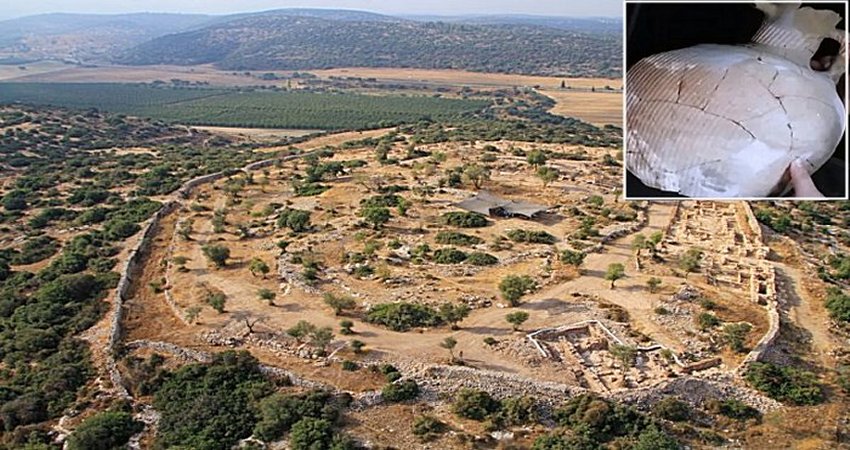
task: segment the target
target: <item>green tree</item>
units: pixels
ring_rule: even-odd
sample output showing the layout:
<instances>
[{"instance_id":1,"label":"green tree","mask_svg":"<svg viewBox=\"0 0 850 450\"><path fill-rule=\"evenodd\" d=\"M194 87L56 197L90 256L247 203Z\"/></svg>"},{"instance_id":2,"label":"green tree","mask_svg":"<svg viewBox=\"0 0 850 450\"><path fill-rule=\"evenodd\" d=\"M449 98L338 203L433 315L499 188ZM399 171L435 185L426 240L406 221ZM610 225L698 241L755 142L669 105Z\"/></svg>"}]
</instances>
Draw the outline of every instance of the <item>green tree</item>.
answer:
<instances>
[{"instance_id":1,"label":"green tree","mask_svg":"<svg viewBox=\"0 0 850 450\"><path fill-rule=\"evenodd\" d=\"M631 448L634 450L679 450L681 447L675 440L662 431L655 425L651 425L638 435L637 443Z\"/></svg>"},{"instance_id":2,"label":"green tree","mask_svg":"<svg viewBox=\"0 0 850 450\"><path fill-rule=\"evenodd\" d=\"M680 262L680 267L685 273L685 279L689 273L695 271L699 268L700 264L700 260L703 254L703 252L700 248L692 247L681 257Z\"/></svg>"},{"instance_id":3,"label":"green tree","mask_svg":"<svg viewBox=\"0 0 850 450\"><path fill-rule=\"evenodd\" d=\"M697 316L696 321L699 328L704 331L713 328L717 326L721 323L720 319L713 314L706 312L702 312Z\"/></svg>"},{"instance_id":4,"label":"green tree","mask_svg":"<svg viewBox=\"0 0 850 450\"><path fill-rule=\"evenodd\" d=\"M470 183L477 189L480 189L481 185L490 178L490 171L486 167L473 163L465 166L463 170L463 178Z\"/></svg>"},{"instance_id":5,"label":"green tree","mask_svg":"<svg viewBox=\"0 0 850 450\"><path fill-rule=\"evenodd\" d=\"M278 217L277 224L279 228L287 227L294 232L298 233L307 231L311 227L310 218L311 214L310 212L296 209L285 208Z\"/></svg>"},{"instance_id":6,"label":"green tree","mask_svg":"<svg viewBox=\"0 0 850 450\"><path fill-rule=\"evenodd\" d=\"M125 412L105 411L88 418L79 425L70 436L67 442L67 449L72 450L108 450L124 446L133 435L141 431L144 427L143 423L134 420L132 416Z\"/></svg>"},{"instance_id":7,"label":"green tree","mask_svg":"<svg viewBox=\"0 0 850 450\"><path fill-rule=\"evenodd\" d=\"M443 303L439 309L439 313L445 323L449 323L452 330L456 330L459 328L457 324L466 318L471 313L471 308L466 304Z\"/></svg>"},{"instance_id":8,"label":"green tree","mask_svg":"<svg viewBox=\"0 0 850 450\"><path fill-rule=\"evenodd\" d=\"M528 163L533 167L537 168L543 166L547 162L548 158L546 154L543 151L535 149L528 153L526 158Z\"/></svg>"},{"instance_id":9,"label":"green tree","mask_svg":"<svg viewBox=\"0 0 850 450\"><path fill-rule=\"evenodd\" d=\"M560 172L556 169L551 167L544 166L537 169L537 175L541 180L543 182L543 186L546 187L552 182L557 180L560 176Z\"/></svg>"},{"instance_id":10,"label":"green tree","mask_svg":"<svg viewBox=\"0 0 850 450\"><path fill-rule=\"evenodd\" d=\"M276 293L269 289L265 288L260 288L257 293L259 298L260 299L268 302L269 306L274 306L274 301L276 297Z\"/></svg>"},{"instance_id":11,"label":"green tree","mask_svg":"<svg viewBox=\"0 0 850 450\"><path fill-rule=\"evenodd\" d=\"M389 402L401 402L414 399L418 396L420 389L415 380L406 380L389 383L382 388L382 395L383 399Z\"/></svg>"},{"instance_id":12,"label":"green tree","mask_svg":"<svg viewBox=\"0 0 850 450\"><path fill-rule=\"evenodd\" d=\"M294 424L291 430L289 438L289 442L291 450L317 450L330 449L330 445L333 439L333 431L331 423L328 420L306 417Z\"/></svg>"},{"instance_id":13,"label":"green tree","mask_svg":"<svg viewBox=\"0 0 850 450\"><path fill-rule=\"evenodd\" d=\"M462 388L455 396L455 400L452 405L452 411L460 417L473 420L482 421L492 414L496 413L501 407L500 403L491 396L485 391L466 388Z\"/></svg>"},{"instance_id":14,"label":"green tree","mask_svg":"<svg viewBox=\"0 0 850 450\"><path fill-rule=\"evenodd\" d=\"M632 249L635 250L637 256L639 256L642 249L647 248L647 244L648 242L646 238L643 234L639 234L634 237L632 243Z\"/></svg>"},{"instance_id":15,"label":"green tree","mask_svg":"<svg viewBox=\"0 0 850 450\"><path fill-rule=\"evenodd\" d=\"M526 275L516 276L518 275L508 275L502 279L499 285L499 289L503 298L509 302L511 306L516 306L519 304L519 300L526 292L536 288L536 284L533 279Z\"/></svg>"},{"instance_id":16,"label":"green tree","mask_svg":"<svg viewBox=\"0 0 850 450\"><path fill-rule=\"evenodd\" d=\"M223 245L206 245L202 247L202 251L207 258L218 268L222 268L226 266L227 261L230 256L230 249Z\"/></svg>"},{"instance_id":17,"label":"green tree","mask_svg":"<svg viewBox=\"0 0 850 450\"><path fill-rule=\"evenodd\" d=\"M586 256L586 254L582 252L567 249L562 252L560 258L561 262L565 264L571 265L575 267L579 267L583 262Z\"/></svg>"},{"instance_id":18,"label":"green tree","mask_svg":"<svg viewBox=\"0 0 850 450\"><path fill-rule=\"evenodd\" d=\"M512 325L512 329L515 331L519 330L523 323L527 321L529 317L529 313L522 311L516 311L506 314L505 320Z\"/></svg>"},{"instance_id":19,"label":"green tree","mask_svg":"<svg viewBox=\"0 0 850 450\"><path fill-rule=\"evenodd\" d=\"M340 321L340 328L341 326L340 333L343 335L350 335L354 333L352 329L353 325L354 325L353 321L349 320L344 320Z\"/></svg>"},{"instance_id":20,"label":"green tree","mask_svg":"<svg viewBox=\"0 0 850 450\"><path fill-rule=\"evenodd\" d=\"M269 272L270 272L270 268L263 260L258 257L253 257L249 264L249 270L252 275L256 277L257 273L261 274L264 279Z\"/></svg>"},{"instance_id":21,"label":"green tree","mask_svg":"<svg viewBox=\"0 0 850 450\"><path fill-rule=\"evenodd\" d=\"M651 277L646 283L650 293L655 293L658 289L662 283L662 280L656 277Z\"/></svg>"},{"instance_id":22,"label":"green tree","mask_svg":"<svg viewBox=\"0 0 850 450\"><path fill-rule=\"evenodd\" d=\"M448 336L440 343L440 347L447 349L450 353L451 362L455 361L454 353L453 352L458 342L454 337Z\"/></svg>"},{"instance_id":23,"label":"green tree","mask_svg":"<svg viewBox=\"0 0 850 450\"><path fill-rule=\"evenodd\" d=\"M354 339L350 342L350 346L351 346L355 354L359 354L363 352L363 348L366 344L362 341Z\"/></svg>"},{"instance_id":24,"label":"green tree","mask_svg":"<svg viewBox=\"0 0 850 450\"><path fill-rule=\"evenodd\" d=\"M222 292L210 292L208 295L206 300L209 305L219 313L225 313L226 295Z\"/></svg>"},{"instance_id":25,"label":"green tree","mask_svg":"<svg viewBox=\"0 0 850 450\"><path fill-rule=\"evenodd\" d=\"M637 350L631 346L618 344L614 344L610 347L609 351L613 357L617 359L621 364L624 371L628 368L634 366L637 354Z\"/></svg>"},{"instance_id":26,"label":"green tree","mask_svg":"<svg viewBox=\"0 0 850 450\"><path fill-rule=\"evenodd\" d=\"M316 330L316 326L309 322L305 320L300 320L296 325L292 327L287 330L287 334L295 338L300 342L303 338L307 337Z\"/></svg>"},{"instance_id":27,"label":"green tree","mask_svg":"<svg viewBox=\"0 0 850 450\"><path fill-rule=\"evenodd\" d=\"M391 214L388 208L384 207L369 207L362 209L360 215L363 217L365 221L372 225L375 230L379 229L390 220Z\"/></svg>"},{"instance_id":28,"label":"green tree","mask_svg":"<svg viewBox=\"0 0 850 450\"><path fill-rule=\"evenodd\" d=\"M625 277L625 268L623 264L619 263L612 263L608 265L605 275L605 279L611 281L610 288L614 289L616 281L620 279Z\"/></svg>"},{"instance_id":29,"label":"green tree","mask_svg":"<svg viewBox=\"0 0 850 450\"><path fill-rule=\"evenodd\" d=\"M325 304L333 309L335 315L340 315L343 311L353 309L356 307L356 301L352 297L344 295L337 295L330 293L325 293L323 296L323 300Z\"/></svg>"},{"instance_id":30,"label":"green tree","mask_svg":"<svg viewBox=\"0 0 850 450\"><path fill-rule=\"evenodd\" d=\"M325 354L327 345L331 343L335 336L331 328L329 327L322 327L314 330L309 334L310 344L319 349L321 354Z\"/></svg>"}]
</instances>

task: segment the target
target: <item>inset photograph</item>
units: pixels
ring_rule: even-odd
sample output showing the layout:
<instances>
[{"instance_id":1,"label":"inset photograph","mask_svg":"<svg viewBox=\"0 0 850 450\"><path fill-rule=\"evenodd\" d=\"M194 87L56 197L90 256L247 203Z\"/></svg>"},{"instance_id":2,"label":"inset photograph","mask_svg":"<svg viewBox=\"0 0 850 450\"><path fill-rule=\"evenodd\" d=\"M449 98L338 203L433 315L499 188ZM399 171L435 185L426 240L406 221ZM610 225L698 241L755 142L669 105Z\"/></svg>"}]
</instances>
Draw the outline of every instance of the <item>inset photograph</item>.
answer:
<instances>
[{"instance_id":1,"label":"inset photograph","mask_svg":"<svg viewBox=\"0 0 850 450\"><path fill-rule=\"evenodd\" d=\"M682 197L704 199L848 199L846 79L846 2L818 3L665 3L626 2L625 150L626 172L624 191L626 199L649 199Z\"/></svg>"}]
</instances>

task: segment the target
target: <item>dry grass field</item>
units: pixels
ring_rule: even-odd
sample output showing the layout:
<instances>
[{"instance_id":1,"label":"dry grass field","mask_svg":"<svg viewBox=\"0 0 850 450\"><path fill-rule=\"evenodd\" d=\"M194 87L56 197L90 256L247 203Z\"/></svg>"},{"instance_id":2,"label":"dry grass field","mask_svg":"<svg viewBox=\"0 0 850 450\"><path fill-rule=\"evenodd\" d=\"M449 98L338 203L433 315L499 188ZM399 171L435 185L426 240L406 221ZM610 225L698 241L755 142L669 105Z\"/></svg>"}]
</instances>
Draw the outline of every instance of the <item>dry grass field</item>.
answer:
<instances>
[{"instance_id":1,"label":"dry grass field","mask_svg":"<svg viewBox=\"0 0 850 450\"><path fill-rule=\"evenodd\" d=\"M577 118L599 126L610 124L619 126L623 125L623 94L619 92L591 92L556 89L540 89L541 93L555 100L557 104L550 112L554 114Z\"/></svg>"},{"instance_id":2,"label":"dry grass field","mask_svg":"<svg viewBox=\"0 0 850 450\"><path fill-rule=\"evenodd\" d=\"M309 72L322 77L349 77L372 78L383 81L408 82L423 82L456 86L489 87L538 86L542 88L558 88L563 80L570 86L587 88L594 87L601 88L607 85L616 88L622 87L622 79L553 77L474 72L458 70L395 68L337 68L325 70L313 70Z\"/></svg>"},{"instance_id":3,"label":"dry grass field","mask_svg":"<svg viewBox=\"0 0 850 450\"><path fill-rule=\"evenodd\" d=\"M19 71L16 76L8 75L5 81L26 82L74 83L147 83L159 80L168 82L172 79L177 79L194 82L207 82L213 85L222 85L239 86L263 84L256 78L244 74L218 70L209 65L187 66L94 66L88 67L63 65L52 70L35 73L27 71Z\"/></svg>"}]
</instances>

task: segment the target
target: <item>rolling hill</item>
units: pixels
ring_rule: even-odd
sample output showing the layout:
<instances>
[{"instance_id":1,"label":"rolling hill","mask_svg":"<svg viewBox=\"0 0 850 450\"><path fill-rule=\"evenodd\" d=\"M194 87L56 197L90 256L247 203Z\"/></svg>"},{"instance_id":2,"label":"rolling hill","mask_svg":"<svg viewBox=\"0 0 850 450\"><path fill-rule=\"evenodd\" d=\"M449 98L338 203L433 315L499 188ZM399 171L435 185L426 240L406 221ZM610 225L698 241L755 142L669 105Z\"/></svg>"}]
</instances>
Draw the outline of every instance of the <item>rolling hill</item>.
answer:
<instances>
[{"instance_id":1,"label":"rolling hill","mask_svg":"<svg viewBox=\"0 0 850 450\"><path fill-rule=\"evenodd\" d=\"M186 30L208 23L212 20L211 16L182 14L158 14L148 13L109 15L53 13L26 17L4 21L0 21L0 56L30 60L43 59L55 59L84 62L105 58L119 51L167 34Z\"/></svg>"},{"instance_id":2,"label":"rolling hill","mask_svg":"<svg viewBox=\"0 0 850 450\"><path fill-rule=\"evenodd\" d=\"M405 67L439 69L461 69L477 71L553 75L592 76L618 76L620 69L611 61L617 61L621 52L620 33L605 32L595 33L543 26L499 23L476 25L440 22L423 22L392 18L344 20L306 15L294 15L279 11L231 20L195 30L163 36L130 49L114 59L117 63L135 65L166 64L186 65L211 63L228 70L303 70L339 67Z\"/></svg>"}]
</instances>

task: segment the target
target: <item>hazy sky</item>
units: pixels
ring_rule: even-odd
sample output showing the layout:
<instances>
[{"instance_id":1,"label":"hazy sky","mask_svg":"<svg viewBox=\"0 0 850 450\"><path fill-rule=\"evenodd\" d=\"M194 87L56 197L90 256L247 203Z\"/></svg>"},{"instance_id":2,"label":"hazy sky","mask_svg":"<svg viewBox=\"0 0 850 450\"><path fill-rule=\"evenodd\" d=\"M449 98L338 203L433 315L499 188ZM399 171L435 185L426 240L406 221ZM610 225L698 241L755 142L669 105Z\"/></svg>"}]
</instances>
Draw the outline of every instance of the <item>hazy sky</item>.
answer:
<instances>
[{"instance_id":1,"label":"hazy sky","mask_svg":"<svg viewBox=\"0 0 850 450\"><path fill-rule=\"evenodd\" d=\"M221 14L293 7L305 7L354 9L393 14L498 14L507 13L562 16L599 16L622 17L622 0L424 0L420 1L390 0L37 0L31 1L5 0L0 8L0 19L52 12L111 13L136 12L172 12Z\"/></svg>"}]
</instances>

